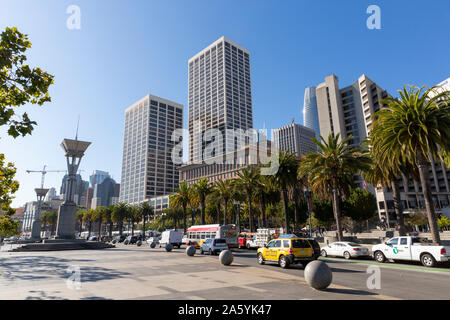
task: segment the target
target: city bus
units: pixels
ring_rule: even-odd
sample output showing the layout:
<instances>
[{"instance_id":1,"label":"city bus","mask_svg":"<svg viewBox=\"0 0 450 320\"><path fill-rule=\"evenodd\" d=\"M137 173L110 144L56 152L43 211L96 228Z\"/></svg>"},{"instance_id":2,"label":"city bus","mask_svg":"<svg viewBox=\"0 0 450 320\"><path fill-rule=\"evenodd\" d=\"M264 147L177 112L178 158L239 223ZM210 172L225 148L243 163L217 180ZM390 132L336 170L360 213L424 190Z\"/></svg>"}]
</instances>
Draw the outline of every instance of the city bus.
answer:
<instances>
[{"instance_id":1,"label":"city bus","mask_svg":"<svg viewBox=\"0 0 450 320\"><path fill-rule=\"evenodd\" d=\"M222 225L218 224L213 224L211 225L203 225L191 226L187 231L186 241L186 245L191 245L200 246L202 241L203 240L211 238L218 238L225 239L229 248L238 248L238 231L235 225L233 224Z\"/></svg>"}]
</instances>

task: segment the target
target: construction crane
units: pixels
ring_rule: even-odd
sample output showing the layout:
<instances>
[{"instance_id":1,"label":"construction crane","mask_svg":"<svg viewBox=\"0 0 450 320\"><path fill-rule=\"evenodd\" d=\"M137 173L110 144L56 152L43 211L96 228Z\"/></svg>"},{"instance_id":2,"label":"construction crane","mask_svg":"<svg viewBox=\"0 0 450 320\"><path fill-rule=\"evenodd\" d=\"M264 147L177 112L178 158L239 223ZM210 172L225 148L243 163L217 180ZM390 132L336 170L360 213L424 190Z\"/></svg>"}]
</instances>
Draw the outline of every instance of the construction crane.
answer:
<instances>
[{"instance_id":1,"label":"construction crane","mask_svg":"<svg viewBox=\"0 0 450 320\"><path fill-rule=\"evenodd\" d=\"M25 172L30 173L40 173L42 174L41 183L41 188L45 187L44 186L45 175L49 172L67 172L67 170L46 170L46 165L44 165L43 170L28 170Z\"/></svg>"}]
</instances>

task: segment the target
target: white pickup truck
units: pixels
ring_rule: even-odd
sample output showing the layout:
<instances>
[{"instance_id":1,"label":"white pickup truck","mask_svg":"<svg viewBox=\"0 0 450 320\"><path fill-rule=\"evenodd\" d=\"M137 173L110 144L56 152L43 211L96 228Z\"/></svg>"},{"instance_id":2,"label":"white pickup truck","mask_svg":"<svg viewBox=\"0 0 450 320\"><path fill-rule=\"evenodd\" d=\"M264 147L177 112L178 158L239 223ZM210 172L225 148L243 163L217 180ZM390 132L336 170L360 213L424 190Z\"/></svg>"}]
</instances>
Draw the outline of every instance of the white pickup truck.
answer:
<instances>
[{"instance_id":1,"label":"white pickup truck","mask_svg":"<svg viewBox=\"0 0 450 320\"><path fill-rule=\"evenodd\" d=\"M372 247L372 255L376 261L382 263L389 259L393 260L420 261L424 266L429 267L435 266L437 262L447 262L450 258L450 247L446 247L432 244L424 237L405 236L401 237L396 237L392 238L383 244L376 245Z\"/></svg>"}]
</instances>

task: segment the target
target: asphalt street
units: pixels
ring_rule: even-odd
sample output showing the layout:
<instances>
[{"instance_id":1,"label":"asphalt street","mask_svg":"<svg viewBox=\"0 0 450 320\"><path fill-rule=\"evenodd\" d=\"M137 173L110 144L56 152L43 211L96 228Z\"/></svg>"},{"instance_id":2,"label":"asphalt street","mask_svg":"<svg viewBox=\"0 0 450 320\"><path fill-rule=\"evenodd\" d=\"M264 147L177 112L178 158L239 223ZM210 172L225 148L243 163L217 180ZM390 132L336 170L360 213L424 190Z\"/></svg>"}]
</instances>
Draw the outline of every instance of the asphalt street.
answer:
<instances>
[{"instance_id":1,"label":"asphalt street","mask_svg":"<svg viewBox=\"0 0 450 320\"><path fill-rule=\"evenodd\" d=\"M187 257L184 247L168 252L161 248L152 249L147 246L127 246L120 244L115 249L47 252L19 253L0 252L0 299L134 299L157 299L227 300L231 299L254 300L286 299L291 300L327 299L370 300L423 299L450 299L450 267L429 269L413 264L379 264L375 262L362 260L324 259L333 272L333 281L329 288L324 291L313 290L304 280L304 271L302 265L294 265L287 269L282 269L274 264L257 265L256 251L242 250L234 251L234 263L230 266L221 265L217 256L201 255L197 253L194 257ZM367 281L374 273L367 273L368 267L379 266L380 288L368 287Z\"/></svg>"}]
</instances>

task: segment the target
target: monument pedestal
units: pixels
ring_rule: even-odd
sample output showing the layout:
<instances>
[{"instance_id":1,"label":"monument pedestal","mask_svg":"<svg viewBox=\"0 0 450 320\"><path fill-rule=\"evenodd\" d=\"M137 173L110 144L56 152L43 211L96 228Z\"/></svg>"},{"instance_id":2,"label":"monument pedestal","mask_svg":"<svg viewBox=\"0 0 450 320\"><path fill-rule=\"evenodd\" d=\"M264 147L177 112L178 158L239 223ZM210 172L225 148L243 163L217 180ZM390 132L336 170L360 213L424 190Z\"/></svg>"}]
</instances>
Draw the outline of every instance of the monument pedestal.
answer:
<instances>
[{"instance_id":1,"label":"monument pedestal","mask_svg":"<svg viewBox=\"0 0 450 320\"><path fill-rule=\"evenodd\" d=\"M75 239L75 233L74 233L76 221L76 213L79 209L75 203L65 203L60 206L58 213L58 218L56 235L55 239L64 239L68 240Z\"/></svg>"},{"instance_id":2,"label":"monument pedestal","mask_svg":"<svg viewBox=\"0 0 450 320\"><path fill-rule=\"evenodd\" d=\"M41 223L42 222L34 220L36 221L33 221L32 226L31 239L32 241L41 240L41 235L40 237L41 231Z\"/></svg>"}]
</instances>

